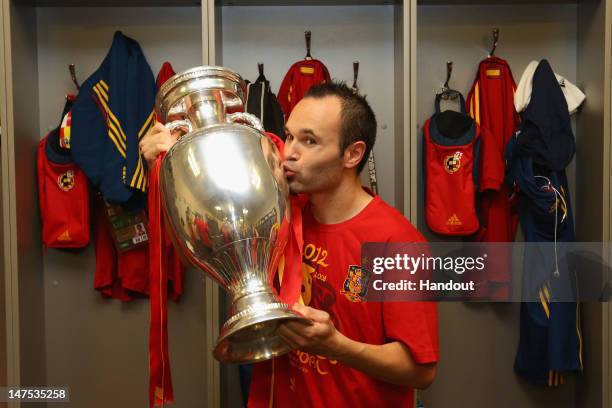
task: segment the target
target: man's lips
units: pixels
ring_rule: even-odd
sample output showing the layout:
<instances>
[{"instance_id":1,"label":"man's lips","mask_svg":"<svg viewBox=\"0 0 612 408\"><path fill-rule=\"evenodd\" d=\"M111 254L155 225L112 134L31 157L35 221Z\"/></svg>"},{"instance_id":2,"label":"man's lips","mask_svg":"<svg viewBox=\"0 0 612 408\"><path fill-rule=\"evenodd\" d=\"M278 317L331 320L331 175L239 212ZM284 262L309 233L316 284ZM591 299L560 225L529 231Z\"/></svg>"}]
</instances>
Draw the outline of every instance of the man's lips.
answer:
<instances>
[{"instance_id":1,"label":"man's lips","mask_svg":"<svg viewBox=\"0 0 612 408\"><path fill-rule=\"evenodd\" d=\"M286 178L290 178L294 177L297 173L297 172L291 169L286 166L284 166L284 174Z\"/></svg>"}]
</instances>

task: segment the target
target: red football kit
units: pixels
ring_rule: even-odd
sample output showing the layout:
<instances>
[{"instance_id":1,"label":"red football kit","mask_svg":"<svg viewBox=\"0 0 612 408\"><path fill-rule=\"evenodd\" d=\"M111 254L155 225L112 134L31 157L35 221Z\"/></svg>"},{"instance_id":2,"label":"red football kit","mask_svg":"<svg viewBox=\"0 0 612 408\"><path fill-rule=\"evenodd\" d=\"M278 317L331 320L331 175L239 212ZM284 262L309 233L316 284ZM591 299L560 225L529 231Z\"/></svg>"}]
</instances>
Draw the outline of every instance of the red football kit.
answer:
<instances>
[{"instance_id":1,"label":"red football kit","mask_svg":"<svg viewBox=\"0 0 612 408\"><path fill-rule=\"evenodd\" d=\"M321 61L314 59L308 59L294 63L290 68L284 78L280 86L277 98L285 116L285 120L287 120L292 110L313 85L329 82L330 78L329 71Z\"/></svg>"},{"instance_id":2,"label":"red football kit","mask_svg":"<svg viewBox=\"0 0 612 408\"><path fill-rule=\"evenodd\" d=\"M423 237L399 212L384 202L379 196L375 196L365 209L349 220L338 224L324 225L316 222L307 204L303 214L303 230L302 299L306 305L329 312L336 329L355 341L378 345L393 341L400 341L408 348L415 362L422 364L438 361L437 304L424 302L364 302L358 291L345 289L355 276L360 273L362 242L424 242ZM287 355L255 365L249 403L249 407L321 407L325 406L344 407L412 407L415 390L375 379L337 361L295 349ZM360 275L360 285L367 286L367 279Z\"/></svg>"},{"instance_id":3,"label":"red football kit","mask_svg":"<svg viewBox=\"0 0 612 408\"><path fill-rule=\"evenodd\" d=\"M466 102L466 109L470 116L483 128L488 130L488 137L481 137L481 159L479 192L483 192L478 199L478 207L481 220L480 228L476 236L476 241L487 242L514 242L518 221L517 210L510 188L504 182L505 169L504 156L505 146L516 130L520 119L514 107L514 94L516 87L509 65L505 60L497 57L490 57L480 63L476 78ZM511 274L508 255L505 260L498 257L489 263L486 271L489 287L481 286L486 293L480 293L493 298L503 299L509 297Z\"/></svg>"}]
</instances>

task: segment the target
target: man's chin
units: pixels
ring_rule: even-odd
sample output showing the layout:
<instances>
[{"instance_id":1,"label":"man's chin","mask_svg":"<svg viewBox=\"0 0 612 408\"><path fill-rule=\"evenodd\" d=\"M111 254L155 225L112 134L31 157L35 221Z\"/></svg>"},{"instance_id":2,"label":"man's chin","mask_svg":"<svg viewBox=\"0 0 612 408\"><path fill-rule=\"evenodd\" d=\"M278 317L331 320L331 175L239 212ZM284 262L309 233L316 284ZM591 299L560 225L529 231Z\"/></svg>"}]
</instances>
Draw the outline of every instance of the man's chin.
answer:
<instances>
[{"instance_id":1,"label":"man's chin","mask_svg":"<svg viewBox=\"0 0 612 408\"><path fill-rule=\"evenodd\" d=\"M295 181L289 181L288 184L289 186L289 190L291 194L299 194L304 192L303 186L299 183Z\"/></svg>"}]
</instances>

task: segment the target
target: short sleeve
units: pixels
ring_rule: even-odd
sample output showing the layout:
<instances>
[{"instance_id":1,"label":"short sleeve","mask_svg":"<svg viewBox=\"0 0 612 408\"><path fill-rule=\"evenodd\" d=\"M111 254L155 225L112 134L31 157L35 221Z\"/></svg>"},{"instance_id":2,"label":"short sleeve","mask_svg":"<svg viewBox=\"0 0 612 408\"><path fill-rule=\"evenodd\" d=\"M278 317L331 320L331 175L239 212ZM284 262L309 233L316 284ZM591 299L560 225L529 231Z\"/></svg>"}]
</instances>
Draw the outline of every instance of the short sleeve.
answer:
<instances>
[{"instance_id":1,"label":"short sleeve","mask_svg":"<svg viewBox=\"0 0 612 408\"><path fill-rule=\"evenodd\" d=\"M439 358L438 333L438 308L436 302L385 302L383 305L383 318L384 330L386 338L390 340L394 340L402 342L410 351L416 363L421 364L436 362Z\"/></svg>"},{"instance_id":2,"label":"short sleeve","mask_svg":"<svg viewBox=\"0 0 612 408\"><path fill-rule=\"evenodd\" d=\"M382 303L382 310L385 338L402 342L410 351L416 363L421 364L436 362L439 358L438 331L438 307L437 302L424 302L420 301L406 302L396 302L388 301ZM398 242L422 244L427 242L423 236L411 225L406 221L405 227L391 235L390 242Z\"/></svg>"}]
</instances>

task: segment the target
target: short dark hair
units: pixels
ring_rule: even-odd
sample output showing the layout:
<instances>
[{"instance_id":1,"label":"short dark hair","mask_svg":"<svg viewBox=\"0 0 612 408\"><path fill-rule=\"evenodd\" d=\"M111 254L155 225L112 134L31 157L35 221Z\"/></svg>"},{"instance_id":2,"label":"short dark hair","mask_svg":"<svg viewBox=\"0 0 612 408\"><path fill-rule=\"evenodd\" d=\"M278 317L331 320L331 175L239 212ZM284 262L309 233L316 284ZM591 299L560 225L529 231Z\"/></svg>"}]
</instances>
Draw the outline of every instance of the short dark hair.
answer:
<instances>
[{"instance_id":1,"label":"short dark hair","mask_svg":"<svg viewBox=\"0 0 612 408\"><path fill-rule=\"evenodd\" d=\"M365 165L376 140L377 124L376 117L365 96L361 95L345 84L347 83L336 81L332 81L325 83L312 86L307 92L304 97L308 97L317 99L329 96L334 96L340 99L341 103L341 114L340 153L342 155L345 149L350 145L358 141L364 141L366 148L363 157L357 167L357 175L361 172Z\"/></svg>"}]
</instances>

